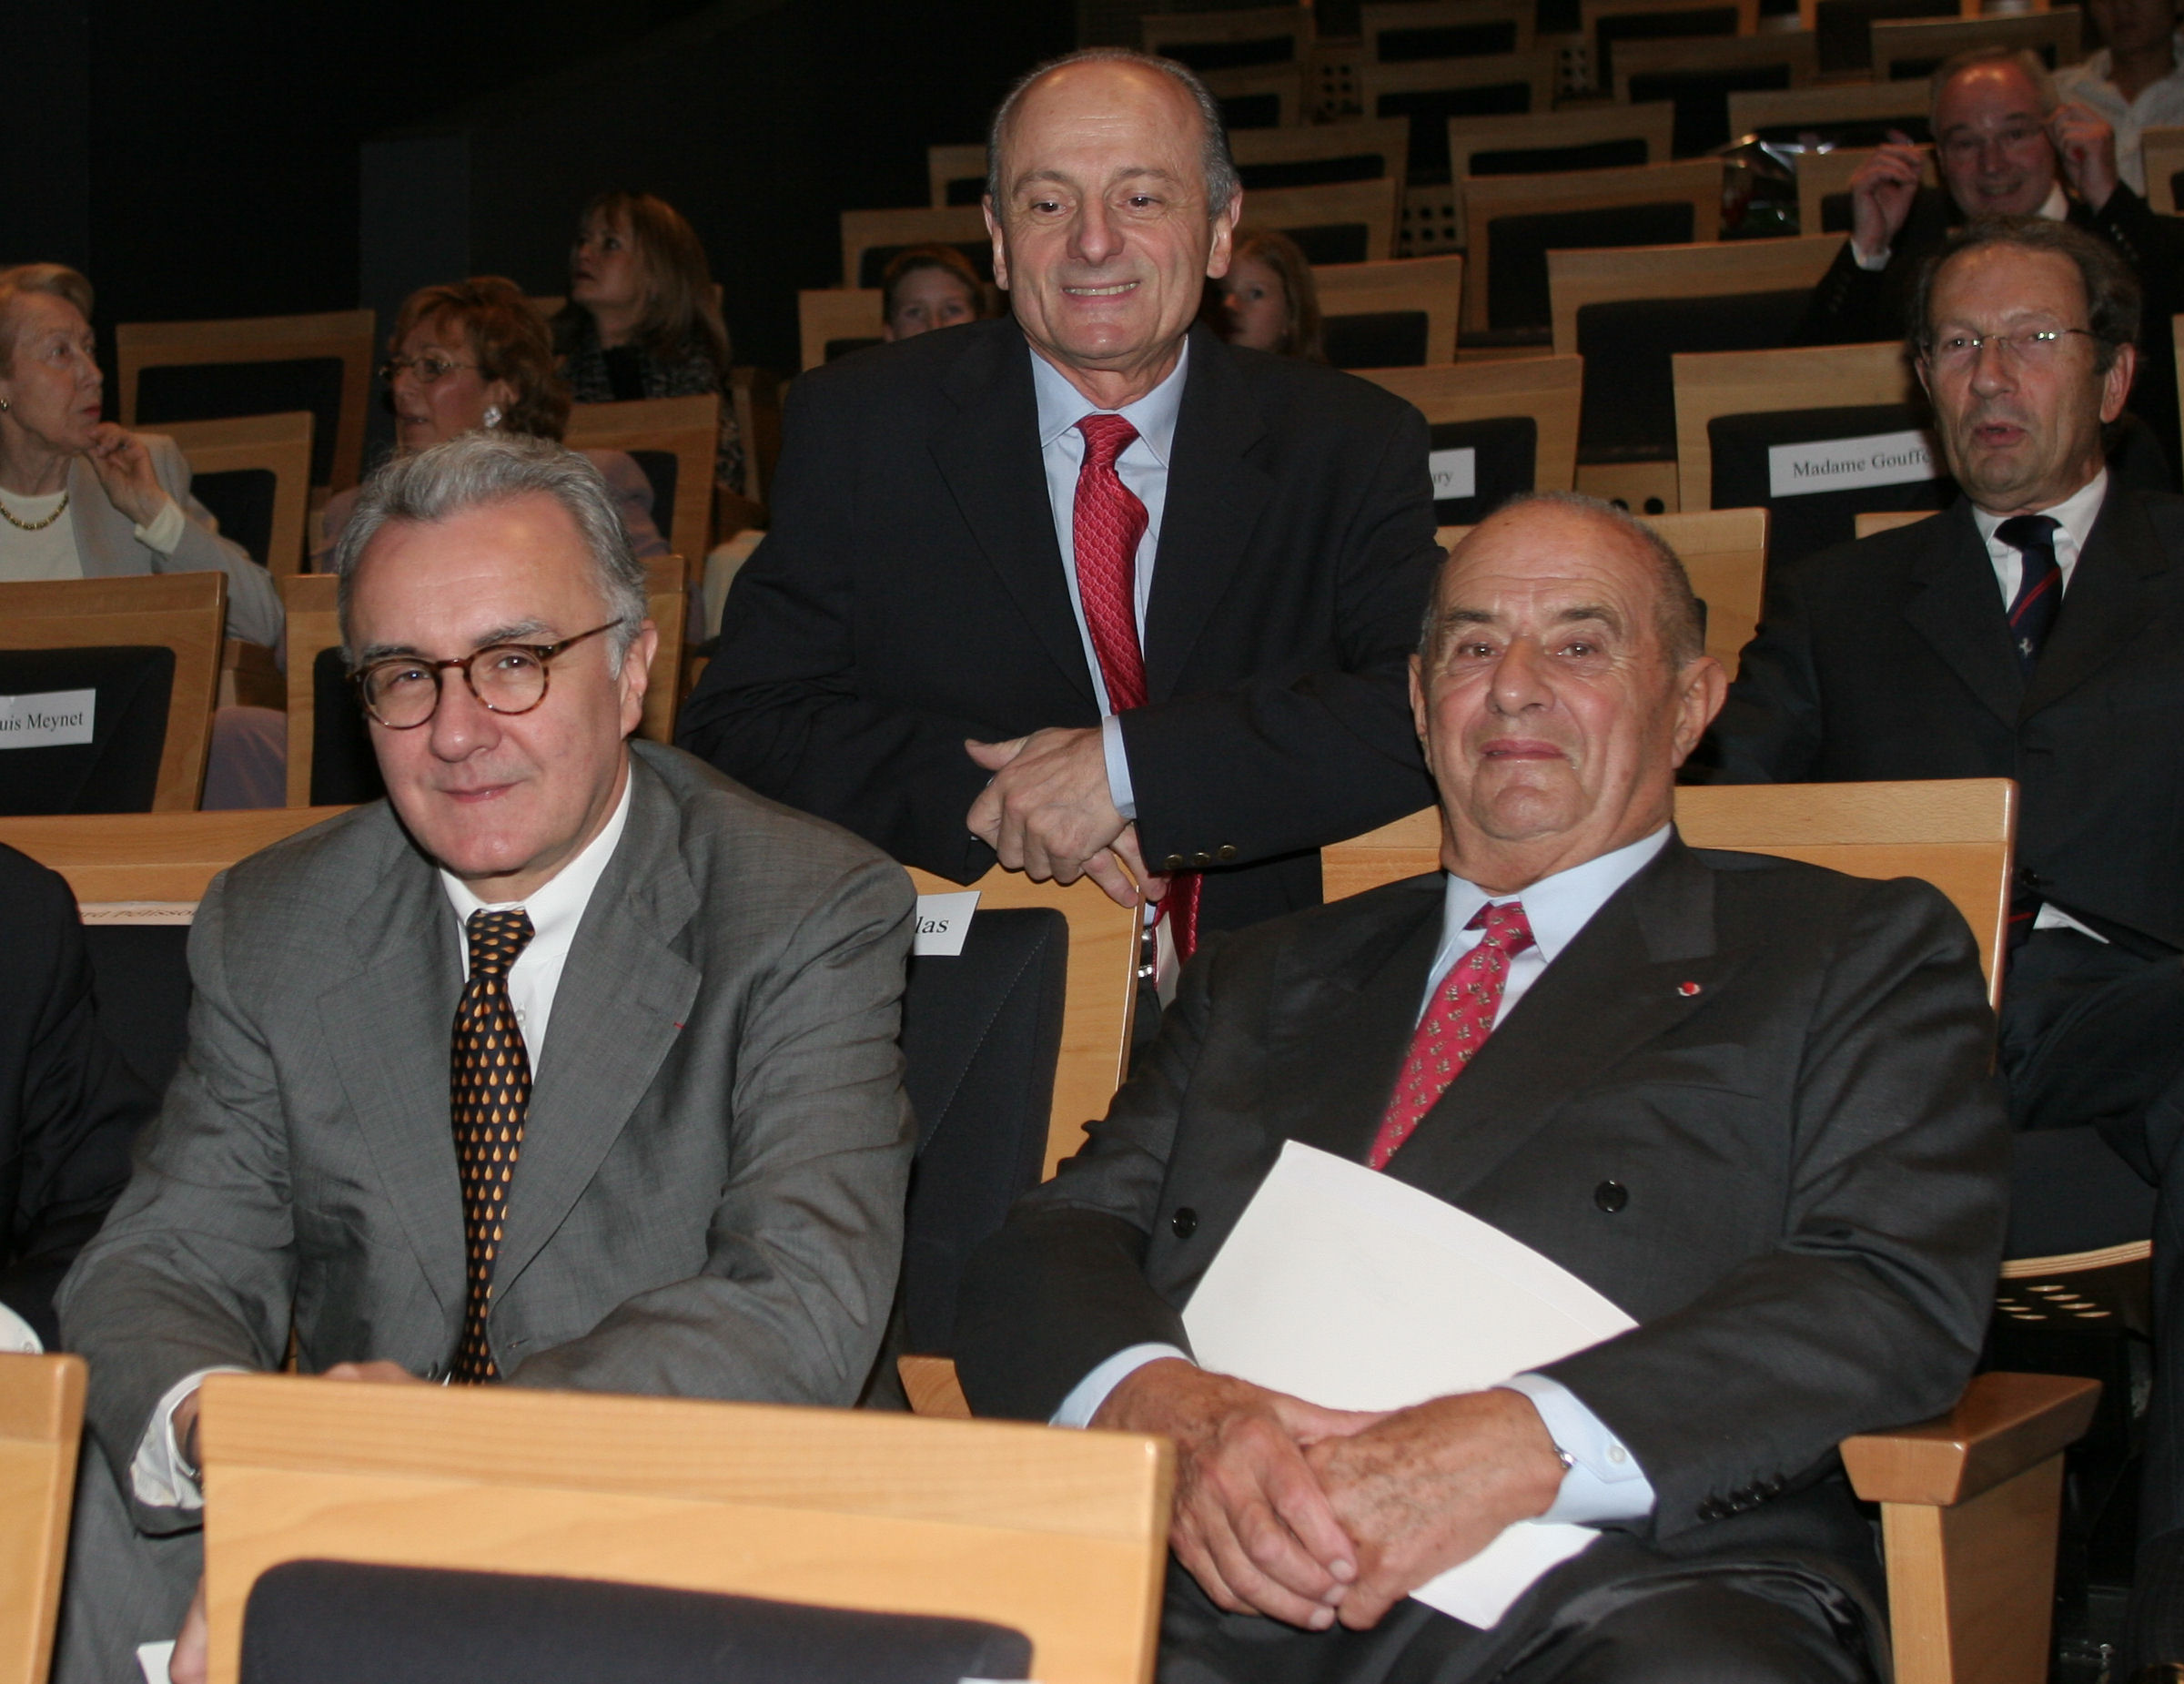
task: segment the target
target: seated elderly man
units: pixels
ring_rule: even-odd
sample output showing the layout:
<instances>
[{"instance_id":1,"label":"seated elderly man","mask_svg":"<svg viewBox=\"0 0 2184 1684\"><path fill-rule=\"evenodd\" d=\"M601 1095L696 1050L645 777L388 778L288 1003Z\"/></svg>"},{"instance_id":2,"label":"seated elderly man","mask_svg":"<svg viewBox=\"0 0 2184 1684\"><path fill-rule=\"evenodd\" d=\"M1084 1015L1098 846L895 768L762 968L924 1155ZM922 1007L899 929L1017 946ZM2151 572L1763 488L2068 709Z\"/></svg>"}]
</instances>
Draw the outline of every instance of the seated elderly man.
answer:
<instances>
[{"instance_id":1,"label":"seated elderly man","mask_svg":"<svg viewBox=\"0 0 2184 1684\"><path fill-rule=\"evenodd\" d=\"M1951 228L1975 218L2020 214L2071 223L2108 242L2132 269L2146 294L2148 320L2160 323L2184 306L2184 234L2176 218L2158 216L2120 177L2115 137L2108 120L2084 105L2058 103L2054 83L2035 54L1985 47L1961 55L1945 64L1933 78L1932 130L1942 189L1920 187L1921 154L1908 144L1883 145L1852 179L1852 235L1814 293L1801 336L1805 343L1866 342L1900 338L1921 266L1941 249ZM2165 327L2149 336L2131 408L2165 445L2170 482L2181 464L2174 353Z\"/></svg>"},{"instance_id":2,"label":"seated elderly man","mask_svg":"<svg viewBox=\"0 0 2184 1684\"><path fill-rule=\"evenodd\" d=\"M65 1340L90 1360L89 1425L104 1456L86 1456L59 1677L123 1679L134 1643L174 1634L197 1571L197 1387L208 1372L278 1369L291 1341L301 1371L348 1380L487 1384L837 1405L854 1402L877 1353L895 1288L912 1133L895 1040L914 896L901 869L842 831L760 800L678 751L633 743L656 635L614 499L595 467L544 441L470 434L392 463L368 486L341 537L343 636L389 795L242 862L212 885L190 937L194 999L187 1051L128 1188L61 1290Z\"/></svg>"},{"instance_id":3,"label":"seated elderly man","mask_svg":"<svg viewBox=\"0 0 2184 1684\"><path fill-rule=\"evenodd\" d=\"M1167 1434L1179 1449L1163 1680L1854 1680L1875 1677L1876 1557L1835 1455L1842 1436L1945 1409L1970 1373L1988 1316L2002 1228L2005 1129L1987 1069L1992 1027L1971 933L1934 888L1684 847L1672 825L1673 775L1724 695L1682 566L1648 530L1591 499L1541 494L1503 508L1460 544L1442 569L1410 683L1416 725L1440 792L1444 870L1233 935L1186 970L1175 1011L1082 1152L1018 1206L975 1261L957 1339L965 1389L978 1412ZM1378 1415L1337 1414L1193 1365L1180 1312L1287 1139L1360 1161L1463 1209L1543 1253L1621 1305L1636 1327L1505 1385ZM1595 1526L1600 1536L1481 1629L1405 1598L1513 1525L1542 1517Z\"/></svg>"}]
</instances>

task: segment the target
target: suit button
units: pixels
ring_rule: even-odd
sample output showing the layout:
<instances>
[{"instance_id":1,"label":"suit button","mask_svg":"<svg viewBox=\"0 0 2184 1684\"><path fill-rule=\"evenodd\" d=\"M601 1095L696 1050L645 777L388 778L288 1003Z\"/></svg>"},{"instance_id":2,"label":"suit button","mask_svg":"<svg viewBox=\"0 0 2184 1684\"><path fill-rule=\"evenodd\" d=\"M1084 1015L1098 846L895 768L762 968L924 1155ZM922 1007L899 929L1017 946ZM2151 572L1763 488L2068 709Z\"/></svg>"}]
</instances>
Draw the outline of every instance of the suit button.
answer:
<instances>
[{"instance_id":1,"label":"suit button","mask_svg":"<svg viewBox=\"0 0 2184 1684\"><path fill-rule=\"evenodd\" d=\"M1222 845L1217 851L1217 859L1223 863L1233 861L1238 856L1239 851L1235 845Z\"/></svg>"},{"instance_id":2,"label":"suit button","mask_svg":"<svg viewBox=\"0 0 2184 1684\"><path fill-rule=\"evenodd\" d=\"M1192 857L1191 863L1193 867L1201 869L1211 867L1215 862L1213 854L1205 850L1199 850Z\"/></svg>"},{"instance_id":3,"label":"suit button","mask_svg":"<svg viewBox=\"0 0 2184 1684\"><path fill-rule=\"evenodd\" d=\"M1170 853L1162 862L1162 871L1172 872L1184 869L1187 864L1185 857L1178 853Z\"/></svg>"},{"instance_id":4,"label":"suit button","mask_svg":"<svg viewBox=\"0 0 2184 1684\"><path fill-rule=\"evenodd\" d=\"M1606 1180L1598 1184L1592 1192L1593 1203L1603 1212L1613 1213L1620 1212L1626 1206L1629 1198L1628 1190L1617 1181Z\"/></svg>"},{"instance_id":5,"label":"suit button","mask_svg":"<svg viewBox=\"0 0 2184 1684\"><path fill-rule=\"evenodd\" d=\"M1194 1234L1198 1227L1198 1218L1194 1208L1186 1206L1176 1209L1171 1219L1171 1229L1178 1238L1187 1240Z\"/></svg>"},{"instance_id":6,"label":"suit button","mask_svg":"<svg viewBox=\"0 0 2184 1684\"><path fill-rule=\"evenodd\" d=\"M1709 1498L1698 1506L1696 1512L1701 1520L1713 1521L1724 1518L1728 1511L1719 1498Z\"/></svg>"}]
</instances>

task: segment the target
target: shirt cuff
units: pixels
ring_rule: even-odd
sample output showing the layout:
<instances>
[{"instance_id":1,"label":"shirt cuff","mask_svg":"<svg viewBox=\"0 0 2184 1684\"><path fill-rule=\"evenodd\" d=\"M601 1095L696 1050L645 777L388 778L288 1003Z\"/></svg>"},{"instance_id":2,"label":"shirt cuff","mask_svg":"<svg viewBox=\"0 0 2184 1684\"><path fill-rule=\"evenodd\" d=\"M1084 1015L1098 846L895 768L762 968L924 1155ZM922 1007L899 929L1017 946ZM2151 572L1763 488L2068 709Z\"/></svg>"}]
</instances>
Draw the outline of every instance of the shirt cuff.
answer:
<instances>
[{"instance_id":1,"label":"shirt cuff","mask_svg":"<svg viewBox=\"0 0 2184 1684\"><path fill-rule=\"evenodd\" d=\"M0 1304L0 1354L38 1354L44 1352L42 1341L35 1329L5 1304Z\"/></svg>"},{"instance_id":2,"label":"shirt cuff","mask_svg":"<svg viewBox=\"0 0 2184 1684\"><path fill-rule=\"evenodd\" d=\"M1164 1343L1146 1343L1125 1348L1099 1364L1077 1385L1050 1419L1050 1425L1082 1428L1088 1425L1111 1392L1127 1376L1151 1362L1171 1357L1191 1362L1188 1353Z\"/></svg>"},{"instance_id":3,"label":"shirt cuff","mask_svg":"<svg viewBox=\"0 0 2184 1684\"><path fill-rule=\"evenodd\" d=\"M1592 1524L1640 1518L1653 1511L1656 1494L1633 1455L1591 1409L1558 1381L1537 1373L1520 1375L1497 1387L1517 1392L1532 1400L1554 1444L1570 1463L1554 1504L1536 1519L1542 1522Z\"/></svg>"},{"instance_id":4,"label":"shirt cuff","mask_svg":"<svg viewBox=\"0 0 2184 1684\"><path fill-rule=\"evenodd\" d=\"M175 500L169 496L159 512L150 523L133 526L133 533L137 541L162 554L171 555L183 540L187 527L186 519Z\"/></svg>"},{"instance_id":5,"label":"shirt cuff","mask_svg":"<svg viewBox=\"0 0 2184 1684\"><path fill-rule=\"evenodd\" d=\"M1125 748L1119 715L1110 714L1104 718L1102 724L1103 748L1111 802L1126 820L1134 822L1137 813L1134 799L1134 790Z\"/></svg>"},{"instance_id":6,"label":"shirt cuff","mask_svg":"<svg viewBox=\"0 0 2184 1684\"><path fill-rule=\"evenodd\" d=\"M204 1500L198 1481L187 1473L173 1429L173 1415L181 1402L197 1389L208 1375L222 1373L247 1373L251 1371L229 1364L197 1371L184 1377L162 1397L146 1429L129 1469L131 1486L137 1499L149 1506L193 1511L202 1508Z\"/></svg>"},{"instance_id":7,"label":"shirt cuff","mask_svg":"<svg viewBox=\"0 0 2184 1684\"><path fill-rule=\"evenodd\" d=\"M2104 945L2110 945L2109 939L2051 904L2043 902L2035 916L2032 926L2035 930L2067 928L2086 936Z\"/></svg>"},{"instance_id":8,"label":"shirt cuff","mask_svg":"<svg viewBox=\"0 0 2184 1684\"><path fill-rule=\"evenodd\" d=\"M1861 250L1854 242L1850 248L1854 261L1858 268L1868 272L1879 272L1886 268L1892 257L1892 249L1885 247L1876 253L1868 254Z\"/></svg>"}]
</instances>

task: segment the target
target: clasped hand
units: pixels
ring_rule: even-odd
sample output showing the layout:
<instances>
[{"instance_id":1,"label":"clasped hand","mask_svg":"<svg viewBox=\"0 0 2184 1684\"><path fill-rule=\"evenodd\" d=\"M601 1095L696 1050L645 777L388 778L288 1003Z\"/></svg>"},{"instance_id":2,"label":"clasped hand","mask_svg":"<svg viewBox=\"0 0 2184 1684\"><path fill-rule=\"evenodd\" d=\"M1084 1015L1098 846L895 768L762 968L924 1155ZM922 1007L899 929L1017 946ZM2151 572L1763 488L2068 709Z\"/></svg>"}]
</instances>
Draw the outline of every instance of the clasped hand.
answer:
<instances>
[{"instance_id":1,"label":"clasped hand","mask_svg":"<svg viewBox=\"0 0 2184 1684\"><path fill-rule=\"evenodd\" d=\"M1263 1614L1310 1629L1371 1628L1402 1598L1482 1550L1508 1525L1545 1513L1558 1492L1564 1469L1535 1408L1522 1395L1502 1390L1458 1395L1387 1414L1330 1410L1172 1358L1145 1364L1118 1384L1093 1419L1094 1426L1159 1434L1174 1440L1178 1456L1170 1547L1215 1603L1229 1612Z\"/></svg>"},{"instance_id":2,"label":"clasped hand","mask_svg":"<svg viewBox=\"0 0 2184 1684\"><path fill-rule=\"evenodd\" d=\"M966 816L968 829L994 848L1002 865L1036 879L1070 883L1088 876L1117 904L1127 907L1161 897L1167 881L1147 871L1133 827L1116 807L1110 795L1102 733L1099 728L1051 728L1001 743L966 742L974 762L995 774Z\"/></svg>"}]
</instances>

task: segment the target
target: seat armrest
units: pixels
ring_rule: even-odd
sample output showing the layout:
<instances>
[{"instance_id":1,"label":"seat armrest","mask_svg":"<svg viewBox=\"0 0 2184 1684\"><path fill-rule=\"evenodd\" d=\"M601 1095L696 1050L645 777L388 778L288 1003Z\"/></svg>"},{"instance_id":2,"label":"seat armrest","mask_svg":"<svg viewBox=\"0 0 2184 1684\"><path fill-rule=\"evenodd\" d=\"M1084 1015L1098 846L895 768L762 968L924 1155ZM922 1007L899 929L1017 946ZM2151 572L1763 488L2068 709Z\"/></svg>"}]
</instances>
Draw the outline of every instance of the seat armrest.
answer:
<instances>
[{"instance_id":1,"label":"seat armrest","mask_svg":"<svg viewBox=\"0 0 2184 1684\"><path fill-rule=\"evenodd\" d=\"M943 1356L906 1354L897 1357L898 1373L914 1414L925 1416L969 1419L972 1414L961 1388L954 1361Z\"/></svg>"},{"instance_id":2,"label":"seat armrest","mask_svg":"<svg viewBox=\"0 0 2184 1684\"><path fill-rule=\"evenodd\" d=\"M1976 1375L1949 1414L1913 1425L1853 1436L1842 1442L1841 1452L1857 1496L1866 1501L1946 1507L1964 1503L2055 1456L2078 1438L2089 1426L2101 1387L2098 1381L2064 1375L1990 1373Z\"/></svg>"}]
</instances>

